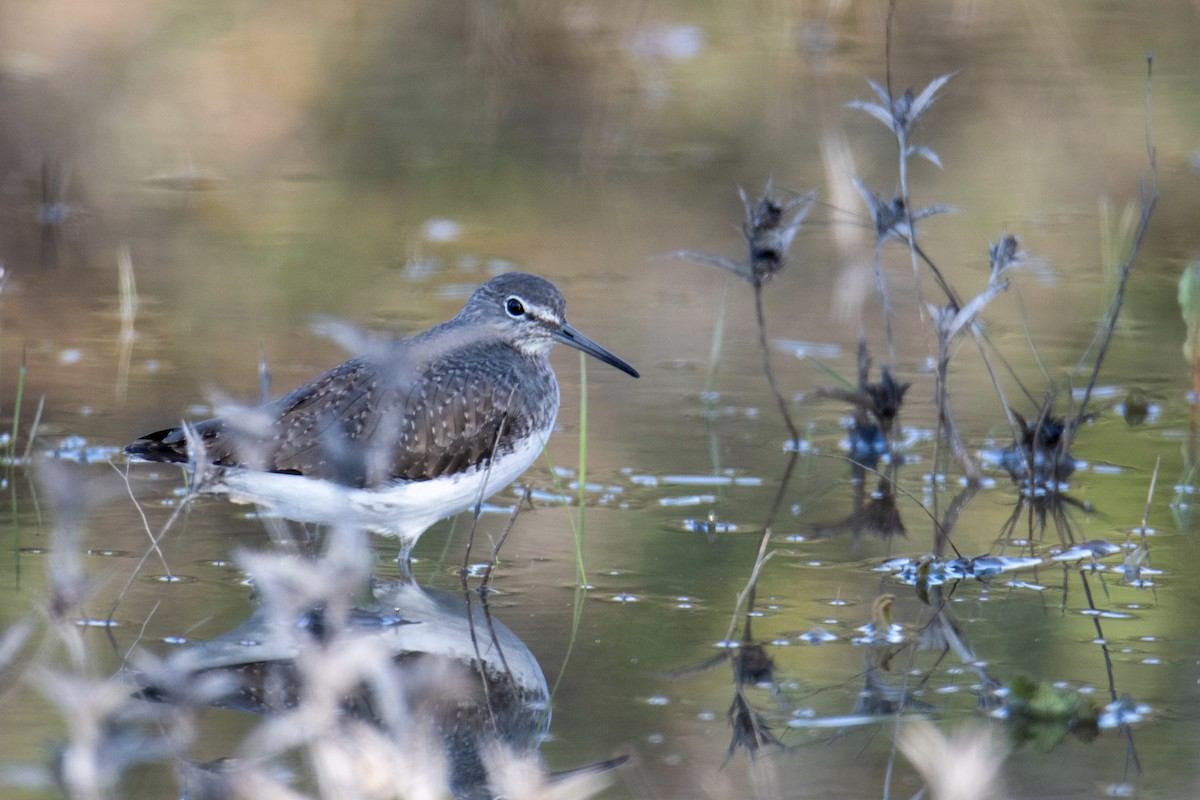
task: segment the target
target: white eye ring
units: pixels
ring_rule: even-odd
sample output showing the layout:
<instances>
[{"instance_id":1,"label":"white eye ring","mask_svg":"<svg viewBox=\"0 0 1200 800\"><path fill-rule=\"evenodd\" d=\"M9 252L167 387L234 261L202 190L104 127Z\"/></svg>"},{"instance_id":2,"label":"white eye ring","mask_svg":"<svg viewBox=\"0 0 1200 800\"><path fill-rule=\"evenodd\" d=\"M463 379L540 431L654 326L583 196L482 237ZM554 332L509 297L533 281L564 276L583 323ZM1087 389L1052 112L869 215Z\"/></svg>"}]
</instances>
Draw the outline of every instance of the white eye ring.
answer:
<instances>
[{"instance_id":1,"label":"white eye ring","mask_svg":"<svg viewBox=\"0 0 1200 800\"><path fill-rule=\"evenodd\" d=\"M504 306L506 313L513 318L518 318L526 315L526 309L522 299L514 295L507 298Z\"/></svg>"}]
</instances>

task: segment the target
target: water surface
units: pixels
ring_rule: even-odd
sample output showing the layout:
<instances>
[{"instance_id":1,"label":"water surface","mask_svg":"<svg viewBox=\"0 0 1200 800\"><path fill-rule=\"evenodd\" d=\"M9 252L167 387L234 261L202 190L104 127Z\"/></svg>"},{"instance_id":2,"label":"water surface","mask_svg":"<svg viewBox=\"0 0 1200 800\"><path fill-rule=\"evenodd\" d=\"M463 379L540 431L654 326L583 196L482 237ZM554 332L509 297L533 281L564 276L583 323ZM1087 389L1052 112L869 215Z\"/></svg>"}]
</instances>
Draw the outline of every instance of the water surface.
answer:
<instances>
[{"instance_id":1,"label":"water surface","mask_svg":"<svg viewBox=\"0 0 1200 800\"><path fill-rule=\"evenodd\" d=\"M958 70L915 134L943 163L911 162L913 203L958 209L920 223L921 244L963 296L987 282L987 243L1018 234L1031 263L982 316L1008 400L1027 417L1049 396L1063 409L1088 378L1088 351L1129 239L1104 244L1147 175L1145 52L1155 53L1152 129L1161 199L1136 262L1119 325L1073 454L1083 462L1058 502L1028 510L1008 475L985 461L983 488L964 496L957 464L938 465L937 517L960 501L951 539L958 554L1014 559L1004 571L927 588L904 581L903 563L935 553L932 492L935 341L919 305L938 296L927 278L918 299L907 251L893 243L883 255L896 314L896 378L913 384L900 419L911 440L893 499L904 532L881 537L868 512L882 503L874 476L856 489L844 451L849 407L834 400L794 404L794 396L854 374L860 330L878 365L888 358L880 305L862 271L874 244L849 174L886 196L898 185L896 147L883 125L844 104L872 96L866 80L885 81L882 4L664 4L464 4L230 5L139 3L134 7L52 2L4 8L0 204L0 398L10 419L23 364L22 432L44 397L35 454L58 449L59 487L38 484L39 458L8 471L0 618L43 620L4 696L4 761L40 765L68 728L28 676L69 661L43 619L53 524L86 498L76 550L90 585L79 619L117 623L82 628L90 675L112 676L135 645L161 655L226 632L248 618L256 602L235 553L273 547L265 520L216 498L197 501L150 558L139 504L157 532L178 504L184 478L172 468L126 467L117 450L136 436L260 394L260 352L278 395L346 357L310 326L321 315L400 335L452 316L472 288L500 270L545 274L565 291L571 323L640 369L641 381L587 364L586 593L577 592L575 541L581 366L575 352L555 352L564 404L547 458L520 481L537 492L504 546L489 608L534 653L555 693L544 760L558 770L629 753L607 796L912 797L922 781L893 746L897 722L883 701L913 692L906 714L931 719L944 732L975 721L1004 741L1018 727L991 714L992 691L1023 677L1099 709L1126 694L1143 718L1081 738L1051 723L1045 738L1016 742L999 772L1011 797L1190 796L1198 661L1188 459L1192 381L1175 287L1196 252L1198 63L1193 5L900 4L892 50L896 90ZM662 255L684 249L742 257L740 185L754 197L770 176L779 192L817 190L819 201L763 299L774 366L804 440L767 547L748 638L736 602L751 576L768 511L785 476L787 432L763 377L751 291L724 270ZM1012 441L1001 402L976 347L967 341L950 362L950 403L971 454L985 454ZM431 588L457 590L468 518L431 530L417 546L416 578ZM773 664L739 695L778 744L730 750L735 658L753 649ZM1148 518L1149 573L1123 581L1122 555L1054 560L1074 542L1136 543L1156 462L1159 470ZM257 720L228 710L203 715L189 759L227 757ZM131 796L171 795L177 786L169 768L140 768L122 784ZM972 656L915 646L950 614ZM902 648L863 630L885 594ZM136 316L122 318L119 267L125 249L137 286ZM380 577L395 577L394 543L375 539ZM1134 424L1121 408L1132 390L1146 397L1151 414ZM506 513L485 514L478 543L504 529ZM519 496L511 489L493 500L506 511Z\"/></svg>"}]
</instances>

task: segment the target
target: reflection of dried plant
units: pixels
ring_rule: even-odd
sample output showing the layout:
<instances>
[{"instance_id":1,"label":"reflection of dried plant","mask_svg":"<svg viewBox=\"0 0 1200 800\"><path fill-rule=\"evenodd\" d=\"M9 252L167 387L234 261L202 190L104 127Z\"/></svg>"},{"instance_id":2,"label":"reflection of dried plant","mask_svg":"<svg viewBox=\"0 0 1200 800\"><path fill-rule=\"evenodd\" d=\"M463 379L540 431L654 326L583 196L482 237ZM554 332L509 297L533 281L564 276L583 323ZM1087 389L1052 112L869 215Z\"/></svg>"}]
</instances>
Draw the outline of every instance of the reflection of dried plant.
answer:
<instances>
[{"instance_id":1,"label":"reflection of dried plant","mask_svg":"<svg viewBox=\"0 0 1200 800\"><path fill-rule=\"evenodd\" d=\"M905 394L912 384L896 382L887 365L881 367L881 380L877 383L863 383L859 392L869 400L866 408L879 423L885 435L890 436Z\"/></svg>"},{"instance_id":2,"label":"reflection of dried plant","mask_svg":"<svg viewBox=\"0 0 1200 800\"><path fill-rule=\"evenodd\" d=\"M754 600L752 592L747 609L741 645L731 657L734 683L734 698L727 713L732 727L731 741L725 758L729 759L738 748L745 749L752 759L756 756L759 749L765 746L780 746L780 741L772 734L763 714L752 705L746 695L747 688L768 683L774 688L778 699L778 688L774 676L774 663L764 647L753 639L751 613Z\"/></svg>"},{"instance_id":3,"label":"reflection of dried plant","mask_svg":"<svg viewBox=\"0 0 1200 800\"><path fill-rule=\"evenodd\" d=\"M1001 453L1000 464L1007 470L1014 481L1024 484L1029 493L1046 492L1056 492L1060 484L1071 475L1075 467L1075 461L1068 451L1078 419L1054 415L1051 404L1047 402L1031 422L1016 412L1012 412L1018 424L1019 438Z\"/></svg>"},{"instance_id":4,"label":"reflection of dried plant","mask_svg":"<svg viewBox=\"0 0 1200 800\"><path fill-rule=\"evenodd\" d=\"M753 760L761 748L769 746L780 747L781 743L770 730L762 714L749 703L741 690L735 692L733 701L728 712L728 716L732 729L731 739L726 757L727 761L738 749L744 749Z\"/></svg>"},{"instance_id":5,"label":"reflection of dried plant","mask_svg":"<svg viewBox=\"0 0 1200 800\"><path fill-rule=\"evenodd\" d=\"M850 432L850 460L873 470L879 458L884 452L895 454L894 428L904 397L912 383L897 383L886 364L881 367L881 381L872 383L868 379L871 360L864 340L860 339L858 347L858 377L856 391L851 391L838 387L820 387L805 394L803 400L830 398L853 404L854 410L854 422Z\"/></svg>"},{"instance_id":6,"label":"reflection of dried plant","mask_svg":"<svg viewBox=\"0 0 1200 800\"><path fill-rule=\"evenodd\" d=\"M713 669L728 661L732 669L734 690L727 716L731 726L731 738L726 757L726 762L738 749L743 749L754 759L759 750L767 746L783 746L771 730L766 715L754 706L747 694L749 688L768 685L782 708L784 704L780 688L775 679L775 665L764 645L753 640L750 618L747 614L741 642L737 648L730 648L718 655L701 663L671 672L666 676L673 680L689 676Z\"/></svg>"},{"instance_id":7,"label":"reflection of dried plant","mask_svg":"<svg viewBox=\"0 0 1200 800\"><path fill-rule=\"evenodd\" d=\"M885 475L880 479L877 489L868 496L865 487L865 470L856 464L852 469L854 493L851 513L842 519L832 522L815 524L810 530L808 535L813 538L827 538L847 532L853 536L853 552L857 553L859 540L865 535L887 542L894 538L908 536L896 502L893 474Z\"/></svg>"},{"instance_id":8,"label":"reflection of dried plant","mask_svg":"<svg viewBox=\"0 0 1200 800\"><path fill-rule=\"evenodd\" d=\"M1071 508L1084 511L1090 511L1090 507L1078 500L1060 491L1038 491L1032 494L1021 491L1018 501L1001 531L1001 539L1017 538L1032 542L1043 539L1049 522L1053 524L1058 540L1063 543L1074 542L1076 538L1071 522L1067 515L1067 510ZM1017 526L1023 519L1027 520L1028 526L1026 531L1018 533Z\"/></svg>"}]
</instances>

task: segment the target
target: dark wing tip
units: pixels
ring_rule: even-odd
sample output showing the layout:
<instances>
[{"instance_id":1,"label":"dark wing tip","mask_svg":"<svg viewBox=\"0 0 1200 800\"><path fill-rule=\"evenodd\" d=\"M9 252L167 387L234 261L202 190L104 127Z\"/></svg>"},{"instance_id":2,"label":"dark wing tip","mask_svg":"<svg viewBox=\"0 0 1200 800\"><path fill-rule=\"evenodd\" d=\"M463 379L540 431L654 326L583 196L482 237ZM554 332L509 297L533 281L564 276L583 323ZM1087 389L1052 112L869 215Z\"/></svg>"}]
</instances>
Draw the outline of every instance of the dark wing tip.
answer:
<instances>
[{"instance_id":1,"label":"dark wing tip","mask_svg":"<svg viewBox=\"0 0 1200 800\"><path fill-rule=\"evenodd\" d=\"M187 441L179 427L157 431L143 436L125 447L125 453L130 456L144 460L165 463L186 463L188 459Z\"/></svg>"}]
</instances>

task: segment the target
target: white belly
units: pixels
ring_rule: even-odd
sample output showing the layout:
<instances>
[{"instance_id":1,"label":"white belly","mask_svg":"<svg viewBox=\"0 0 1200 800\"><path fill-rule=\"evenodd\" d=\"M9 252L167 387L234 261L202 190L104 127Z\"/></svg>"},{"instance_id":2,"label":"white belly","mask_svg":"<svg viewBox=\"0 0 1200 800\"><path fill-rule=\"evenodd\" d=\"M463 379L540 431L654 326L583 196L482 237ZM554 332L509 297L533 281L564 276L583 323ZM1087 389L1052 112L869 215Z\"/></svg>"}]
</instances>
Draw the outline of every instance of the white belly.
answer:
<instances>
[{"instance_id":1,"label":"white belly","mask_svg":"<svg viewBox=\"0 0 1200 800\"><path fill-rule=\"evenodd\" d=\"M255 503L290 519L328 525L344 525L368 529L381 534L400 537L402 549L409 549L425 530L441 519L472 508L482 500L502 490L519 477L537 458L550 434L550 428L518 445L514 451L494 460L490 469L472 468L458 474L425 481L399 481L379 488L359 489L301 476L237 468L225 468L211 487L204 488L207 492L227 495L235 501Z\"/></svg>"}]
</instances>

